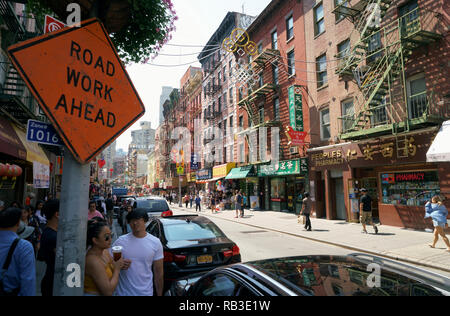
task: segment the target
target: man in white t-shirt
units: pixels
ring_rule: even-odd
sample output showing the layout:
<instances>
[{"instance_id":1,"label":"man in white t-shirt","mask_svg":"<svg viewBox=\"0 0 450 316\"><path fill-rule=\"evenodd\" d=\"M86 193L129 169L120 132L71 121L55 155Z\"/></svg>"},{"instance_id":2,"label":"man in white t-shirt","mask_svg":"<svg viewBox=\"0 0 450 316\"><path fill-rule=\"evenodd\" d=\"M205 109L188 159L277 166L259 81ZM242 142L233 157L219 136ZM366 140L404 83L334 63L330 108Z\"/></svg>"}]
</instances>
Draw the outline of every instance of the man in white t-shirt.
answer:
<instances>
[{"instance_id":1,"label":"man in white t-shirt","mask_svg":"<svg viewBox=\"0 0 450 316\"><path fill-rule=\"evenodd\" d=\"M151 235L146 232L146 223L150 219L145 211L137 209L131 212L127 216L127 221L131 227L132 233L119 237L112 247L123 246L122 255L126 264L125 270L120 271L119 282L114 294L116 296L153 296L153 286L154 284L157 296L162 296L164 283L163 262L164 257L162 244L159 239Z\"/></svg>"}]
</instances>

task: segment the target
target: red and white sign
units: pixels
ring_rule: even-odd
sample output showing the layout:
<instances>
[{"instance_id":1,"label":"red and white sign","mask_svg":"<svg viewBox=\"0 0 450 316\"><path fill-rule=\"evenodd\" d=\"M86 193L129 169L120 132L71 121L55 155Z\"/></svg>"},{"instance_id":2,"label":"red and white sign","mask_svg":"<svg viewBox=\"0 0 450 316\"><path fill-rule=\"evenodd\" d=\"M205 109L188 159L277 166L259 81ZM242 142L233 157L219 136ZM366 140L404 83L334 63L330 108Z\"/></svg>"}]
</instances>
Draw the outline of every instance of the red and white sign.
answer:
<instances>
[{"instance_id":1,"label":"red and white sign","mask_svg":"<svg viewBox=\"0 0 450 316\"><path fill-rule=\"evenodd\" d=\"M45 21L44 34L49 33L62 29L62 28L66 27L66 24L48 15L45 16Z\"/></svg>"},{"instance_id":2,"label":"red and white sign","mask_svg":"<svg viewBox=\"0 0 450 316\"><path fill-rule=\"evenodd\" d=\"M293 146L301 146L305 144L305 139L307 135L307 132L294 131L292 127L290 126L287 127L287 131L286 133L290 141L290 145Z\"/></svg>"}]
</instances>

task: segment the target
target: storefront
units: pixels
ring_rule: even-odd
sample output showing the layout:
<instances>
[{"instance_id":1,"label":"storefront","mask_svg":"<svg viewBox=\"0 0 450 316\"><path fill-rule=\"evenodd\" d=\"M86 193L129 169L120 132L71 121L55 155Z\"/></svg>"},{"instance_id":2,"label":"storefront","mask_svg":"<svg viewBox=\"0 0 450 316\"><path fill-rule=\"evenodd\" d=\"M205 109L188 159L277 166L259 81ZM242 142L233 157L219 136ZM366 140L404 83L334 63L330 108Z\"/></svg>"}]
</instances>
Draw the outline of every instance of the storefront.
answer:
<instances>
[{"instance_id":1,"label":"storefront","mask_svg":"<svg viewBox=\"0 0 450 316\"><path fill-rule=\"evenodd\" d=\"M301 159L291 160L279 162L277 166L269 165L261 165L258 169L258 177L265 178L265 205L269 205L270 210L279 211L286 211L298 214L301 211L303 195L307 187L307 181L308 165L306 157Z\"/></svg>"},{"instance_id":2,"label":"storefront","mask_svg":"<svg viewBox=\"0 0 450 316\"><path fill-rule=\"evenodd\" d=\"M382 224L416 229L431 228L431 222L424 219L424 205L433 195L441 194L448 200L450 196L450 185L448 178L450 171L450 162L426 163L426 154L437 132L437 127L424 130L412 132L396 137L389 136L371 140L313 149L309 150L311 166L310 178L314 184L315 196L314 202L318 217L325 217L329 219L344 219L348 221L358 221L360 189L366 188L373 200L373 217L379 219Z\"/></svg>"},{"instance_id":3,"label":"storefront","mask_svg":"<svg viewBox=\"0 0 450 316\"><path fill-rule=\"evenodd\" d=\"M186 177L187 177L187 190L188 194L195 194L198 192L196 184L196 173L188 173Z\"/></svg>"},{"instance_id":4,"label":"storefront","mask_svg":"<svg viewBox=\"0 0 450 316\"><path fill-rule=\"evenodd\" d=\"M46 154L43 150L37 143L29 142L27 140L25 131L12 124L15 131L20 140L23 144L26 150L26 159L28 166L24 169L26 185L24 191L25 197L32 192L36 200L43 200L47 192L50 188L50 162Z\"/></svg>"},{"instance_id":5,"label":"storefront","mask_svg":"<svg viewBox=\"0 0 450 316\"><path fill-rule=\"evenodd\" d=\"M196 183L199 190L200 191L206 192L207 188L207 185L210 179L212 179L212 168L205 168L207 169L202 169L196 172Z\"/></svg>"},{"instance_id":6,"label":"storefront","mask_svg":"<svg viewBox=\"0 0 450 316\"><path fill-rule=\"evenodd\" d=\"M27 155L26 149L18 137L10 122L0 116L0 163L2 164L0 167L0 200L4 202L6 206L9 206L12 201L23 201L24 199L25 176L23 170L27 165L26 161ZM20 177L14 177L7 172L12 165L18 165L22 170Z\"/></svg>"}]
</instances>

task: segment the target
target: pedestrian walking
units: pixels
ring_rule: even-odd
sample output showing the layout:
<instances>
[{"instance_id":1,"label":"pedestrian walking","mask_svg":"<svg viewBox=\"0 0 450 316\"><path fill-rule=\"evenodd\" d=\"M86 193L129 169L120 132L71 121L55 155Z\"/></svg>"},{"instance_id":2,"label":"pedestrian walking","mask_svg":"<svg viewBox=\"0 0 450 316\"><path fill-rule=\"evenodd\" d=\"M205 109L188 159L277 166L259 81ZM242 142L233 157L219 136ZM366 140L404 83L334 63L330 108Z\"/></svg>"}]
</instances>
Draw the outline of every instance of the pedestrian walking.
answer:
<instances>
[{"instance_id":1,"label":"pedestrian walking","mask_svg":"<svg viewBox=\"0 0 450 316\"><path fill-rule=\"evenodd\" d=\"M367 234L366 225L372 225L376 234L378 234L378 230L377 226L373 223L372 214L372 200L370 196L369 197L368 192L364 187L361 191L362 195L360 199L360 210L361 216L360 220L364 230L361 232Z\"/></svg>"},{"instance_id":2,"label":"pedestrian walking","mask_svg":"<svg viewBox=\"0 0 450 316\"><path fill-rule=\"evenodd\" d=\"M96 205L95 201L91 201L89 202L88 211L88 220L90 220L95 217L99 217L104 218L104 216L96 209Z\"/></svg>"},{"instance_id":3,"label":"pedestrian walking","mask_svg":"<svg viewBox=\"0 0 450 316\"><path fill-rule=\"evenodd\" d=\"M443 204L441 198L438 196L434 196L431 202L428 202L425 206L426 213L425 218L431 218L433 222L434 230L434 238L433 243L429 245L431 248L435 248L436 244L439 240L439 236L441 236L447 247L447 252L450 252L450 243L448 238L446 237L445 230L448 226L447 218L448 214L448 210L446 208Z\"/></svg>"},{"instance_id":4,"label":"pedestrian walking","mask_svg":"<svg viewBox=\"0 0 450 316\"><path fill-rule=\"evenodd\" d=\"M199 195L197 193L196 199L195 197L196 212L199 211L197 212L201 212L201 199Z\"/></svg>"},{"instance_id":5,"label":"pedestrian walking","mask_svg":"<svg viewBox=\"0 0 450 316\"><path fill-rule=\"evenodd\" d=\"M216 198L214 194L212 192L210 200L211 208L211 213L215 213L216 205Z\"/></svg>"},{"instance_id":6,"label":"pedestrian walking","mask_svg":"<svg viewBox=\"0 0 450 316\"><path fill-rule=\"evenodd\" d=\"M186 194L183 199L184 199L185 206L186 210L188 208L189 200L189 196Z\"/></svg>"},{"instance_id":7,"label":"pedestrian walking","mask_svg":"<svg viewBox=\"0 0 450 316\"><path fill-rule=\"evenodd\" d=\"M2 273L0 273L0 296L36 296L36 268L34 252L32 244L26 240L20 239L17 233L20 226L22 213L20 209L16 208L9 208L0 212L0 267L2 267Z\"/></svg>"},{"instance_id":8,"label":"pedestrian walking","mask_svg":"<svg viewBox=\"0 0 450 316\"><path fill-rule=\"evenodd\" d=\"M40 232L39 234L38 228L34 227L29 224L31 219L32 213L31 207L27 207L24 209L22 209L22 213L21 222L19 229L17 232L20 238L24 239L30 242L33 246L33 248L35 252L35 254L37 253L38 245L40 238Z\"/></svg>"},{"instance_id":9,"label":"pedestrian walking","mask_svg":"<svg viewBox=\"0 0 450 316\"><path fill-rule=\"evenodd\" d=\"M306 221L304 226L305 230L310 231L312 231L312 228L310 218L312 206L312 201L310 198L310 194L307 192L305 192L304 195L301 213L300 213L299 217L301 216L305 216Z\"/></svg>"},{"instance_id":10,"label":"pedestrian walking","mask_svg":"<svg viewBox=\"0 0 450 316\"><path fill-rule=\"evenodd\" d=\"M240 217L243 218L244 216L245 207L247 206L247 197L244 192L243 194L242 192L243 204L241 209L241 213Z\"/></svg>"},{"instance_id":11,"label":"pedestrian walking","mask_svg":"<svg viewBox=\"0 0 450 316\"><path fill-rule=\"evenodd\" d=\"M235 198L235 204L236 214L235 218L238 218L240 213L242 209L243 203L243 198L240 192L241 191L237 191Z\"/></svg>"},{"instance_id":12,"label":"pedestrian walking","mask_svg":"<svg viewBox=\"0 0 450 316\"><path fill-rule=\"evenodd\" d=\"M132 233L119 237L112 247L120 246L123 247L122 254L125 263L124 270L120 271L119 282L115 292L115 296L153 296L153 289L155 288L157 296L163 296L164 278L163 263L164 257L162 244L159 239L146 232L146 223L149 219L147 212L140 210L134 210L127 216L127 220L131 227Z\"/></svg>"},{"instance_id":13,"label":"pedestrian walking","mask_svg":"<svg viewBox=\"0 0 450 316\"><path fill-rule=\"evenodd\" d=\"M112 234L107 222L103 221L89 221L87 231L87 242L88 250L86 256L84 290L85 296L112 296L119 282L119 276L121 269L125 267L125 263L122 257L118 261L114 261L108 250L111 246L112 242Z\"/></svg>"},{"instance_id":14,"label":"pedestrian walking","mask_svg":"<svg viewBox=\"0 0 450 316\"><path fill-rule=\"evenodd\" d=\"M110 227L112 227L114 215L114 203L111 192L109 193L107 198L105 202L106 210L106 218Z\"/></svg>"},{"instance_id":15,"label":"pedestrian walking","mask_svg":"<svg viewBox=\"0 0 450 316\"><path fill-rule=\"evenodd\" d=\"M47 221L45 217L42 212L42 209L44 205L44 202L42 201L38 201L36 204L36 208L34 212L34 216L39 220L39 226L42 233L45 228Z\"/></svg>"},{"instance_id":16,"label":"pedestrian walking","mask_svg":"<svg viewBox=\"0 0 450 316\"><path fill-rule=\"evenodd\" d=\"M172 205L173 199L173 195L171 194L169 194L169 199L170 205Z\"/></svg>"},{"instance_id":17,"label":"pedestrian walking","mask_svg":"<svg viewBox=\"0 0 450 316\"><path fill-rule=\"evenodd\" d=\"M189 196L190 206L191 210L192 208L194 198L194 196L195 195L191 194Z\"/></svg>"},{"instance_id":18,"label":"pedestrian walking","mask_svg":"<svg viewBox=\"0 0 450 316\"><path fill-rule=\"evenodd\" d=\"M132 205L127 205L126 208L126 213L124 217L124 221L123 226L125 229L124 235L131 232L131 228L129 224L126 219L128 214L130 214L133 210L133 209Z\"/></svg>"},{"instance_id":19,"label":"pedestrian walking","mask_svg":"<svg viewBox=\"0 0 450 316\"><path fill-rule=\"evenodd\" d=\"M53 296L53 285L55 265L55 261L57 240L57 236L59 216L59 200L50 200L45 203L42 211L47 219L47 225L42 234L39 252L38 253L38 260L46 262L46 271L41 283L41 290L42 296Z\"/></svg>"}]
</instances>

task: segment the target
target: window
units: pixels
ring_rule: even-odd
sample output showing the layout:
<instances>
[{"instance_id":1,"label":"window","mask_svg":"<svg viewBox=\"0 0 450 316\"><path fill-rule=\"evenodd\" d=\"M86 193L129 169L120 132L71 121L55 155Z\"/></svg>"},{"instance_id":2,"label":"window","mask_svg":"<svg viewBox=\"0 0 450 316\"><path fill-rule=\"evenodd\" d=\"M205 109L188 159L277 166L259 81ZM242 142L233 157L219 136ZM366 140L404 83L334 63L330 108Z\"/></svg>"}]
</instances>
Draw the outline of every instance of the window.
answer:
<instances>
[{"instance_id":1,"label":"window","mask_svg":"<svg viewBox=\"0 0 450 316\"><path fill-rule=\"evenodd\" d=\"M347 56L348 54L349 56L350 48L350 40L348 39L338 44L337 48L338 50L338 58L342 58Z\"/></svg>"},{"instance_id":2,"label":"window","mask_svg":"<svg viewBox=\"0 0 450 316\"><path fill-rule=\"evenodd\" d=\"M340 6L342 8L348 8L349 6L349 1L347 0L335 0L335 8L336 8ZM345 16L339 12L335 12L336 22L338 22L345 18ZM347 10L345 9L344 9L343 10ZM343 9L339 9L341 10Z\"/></svg>"},{"instance_id":3,"label":"window","mask_svg":"<svg viewBox=\"0 0 450 316\"><path fill-rule=\"evenodd\" d=\"M295 53L293 49L292 51L288 52L287 56L288 62L288 72L289 76L291 76L295 75Z\"/></svg>"},{"instance_id":4,"label":"window","mask_svg":"<svg viewBox=\"0 0 450 316\"><path fill-rule=\"evenodd\" d=\"M280 120L280 108L279 97L275 97L274 102L274 118L277 122L278 121Z\"/></svg>"},{"instance_id":5,"label":"window","mask_svg":"<svg viewBox=\"0 0 450 316\"><path fill-rule=\"evenodd\" d=\"M416 206L424 206L434 196L440 194L440 189L438 172L436 171L400 172L394 172L381 174L382 196L382 204ZM390 149L395 150L390 145Z\"/></svg>"},{"instance_id":6,"label":"window","mask_svg":"<svg viewBox=\"0 0 450 316\"><path fill-rule=\"evenodd\" d=\"M223 69L223 82L226 82L227 78L226 73L226 66L224 66Z\"/></svg>"},{"instance_id":7,"label":"window","mask_svg":"<svg viewBox=\"0 0 450 316\"><path fill-rule=\"evenodd\" d=\"M314 26L315 32L315 36L322 34L325 30L324 17L323 7L323 3L320 3L319 5L314 8L314 22L315 22Z\"/></svg>"},{"instance_id":8,"label":"window","mask_svg":"<svg viewBox=\"0 0 450 316\"><path fill-rule=\"evenodd\" d=\"M228 103L227 96L227 92L224 92L223 95L223 101L225 109L227 106L227 101Z\"/></svg>"},{"instance_id":9,"label":"window","mask_svg":"<svg viewBox=\"0 0 450 316\"><path fill-rule=\"evenodd\" d=\"M291 15L290 17L286 19L287 41L288 41L293 38L294 34L293 26L294 28L293 21L293 16Z\"/></svg>"},{"instance_id":10,"label":"window","mask_svg":"<svg viewBox=\"0 0 450 316\"><path fill-rule=\"evenodd\" d=\"M326 58L326 54L324 54L316 59L317 82L318 89L319 88L327 84L327 71Z\"/></svg>"},{"instance_id":11,"label":"window","mask_svg":"<svg viewBox=\"0 0 450 316\"><path fill-rule=\"evenodd\" d=\"M242 128L243 128L243 116L240 116L239 119L239 127Z\"/></svg>"},{"instance_id":12,"label":"window","mask_svg":"<svg viewBox=\"0 0 450 316\"><path fill-rule=\"evenodd\" d=\"M272 46L271 46L273 50L278 50L277 35L277 31L275 31L271 33L271 38Z\"/></svg>"},{"instance_id":13,"label":"window","mask_svg":"<svg viewBox=\"0 0 450 316\"><path fill-rule=\"evenodd\" d=\"M225 137L227 134L227 127L228 129L227 125L227 121L226 118L223 122L223 132Z\"/></svg>"},{"instance_id":14,"label":"window","mask_svg":"<svg viewBox=\"0 0 450 316\"><path fill-rule=\"evenodd\" d=\"M273 82L275 85L279 85L279 70L278 65L272 65Z\"/></svg>"},{"instance_id":15,"label":"window","mask_svg":"<svg viewBox=\"0 0 450 316\"><path fill-rule=\"evenodd\" d=\"M263 51L263 46L261 42L258 46L258 52L260 55Z\"/></svg>"},{"instance_id":16,"label":"window","mask_svg":"<svg viewBox=\"0 0 450 316\"><path fill-rule=\"evenodd\" d=\"M231 102L229 102L231 106L234 102L233 97L233 88L230 88L229 91L229 100Z\"/></svg>"},{"instance_id":17,"label":"window","mask_svg":"<svg viewBox=\"0 0 450 316\"><path fill-rule=\"evenodd\" d=\"M219 70L218 75L218 81L217 81L219 86L220 86L222 79L221 73Z\"/></svg>"},{"instance_id":18,"label":"window","mask_svg":"<svg viewBox=\"0 0 450 316\"><path fill-rule=\"evenodd\" d=\"M245 162L245 157L244 144L239 144L239 162Z\"/></svg>"},{"instance_id":19,"label":"window","mask_svg":"<svg viewBox=\"0 0 450 316\"><path fill-rule=\"evenodd\" d=\"M218 101L218 112L221 112L222 110L222 98L223 97L219 96Z\"/></svg>"},{"instance_id":20,"label":"window","mask_svg":"<svg viewBox=\"0 0 450 316\"><path fill-rule=\"evenodd\" d=\"M217 296L254 296L254 294L235 280L228 276L220 274L217 274L200 280L196 288L197 289L196 294L198 296L208 296L212 297Z\"/></svg>"},{"instance_id":21,"label":"window","mask_svg":"<svg viewBox=\"0 0 450 316\"><path fill-rule=\"evenodd\" d=\"M354 108L353 99L351 99L343 102L342 103L342 114L343 118L342 120L343 128L343 132L345 132L349 130L353 125L354 121Z\"/></svg>"},{"instance_id":22,"label":"window","mask_svg":"<svg viewBox=\"0 0 450 316\"><path fill-rule=\"evenodd\" d=\"M259 123L262 124L264 123L264 108L265 107L259 109Z\"/></svg>"},{"instance_id":23,"label":"window","mask_svg":"<svg viewBox=\"0 0 450 316\"><path fill-rule=\"evenodd\" d=\"M230 124L229 125L231 129L234 127L233 124L233 116L230 116L229 120Z\"/></svg>"},{"instance_id":24,"label":"window","mask_svg":"<svg viewBox=\"0 0 450 316\"><path fill-rule=\"evenodd\" d=\"M329 109L325 109L320 112L320 116L321 136L321 140L327 140L331 138L330 129L330 116Z\"/></svg>"},{"instance_id":25,"label":"window","mask_svg":"<svg viewBox=\"0 0 450 316\"><path fill-rule=\"evenodd\" d=\"M232 69L233 71L232 66L232 62L230 59L229 64L229 75L231 79L233 72Z\"/></svg>"},{"instance_id":26,"label":"window","mask_svg":"<svg viewBox=\"0 0 450 316\"><path fill-rule=\"evenodd\" d=\"M262 87L264 85L263 74L264 73L260 73L259 75L259 79L258 84L259 82L259 87Z\"/></svg>"},{"instance_id":27,"label":"window","mask_svg":"<svg viewBox=\"0 0 450 316\"><path fill-rule=\"evenodd\" d=\"M428 99L426 91L426 83L425 79L424 74L419 74L407 79L407 92L409 112L409 116L413 119L421 117L426 111L428 103Z\"/></svg>"}]
</instances>

